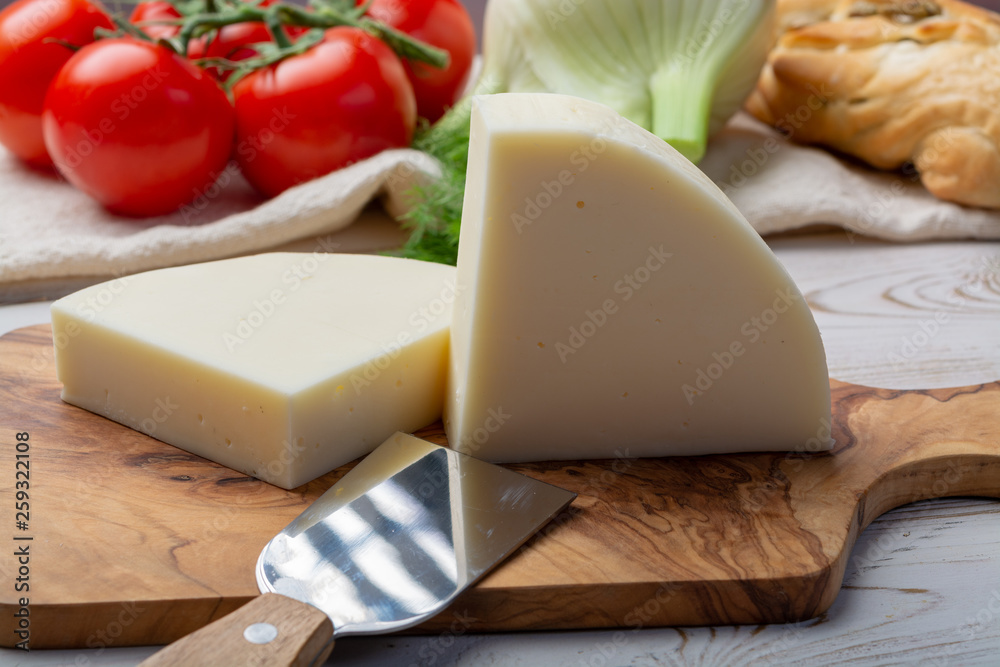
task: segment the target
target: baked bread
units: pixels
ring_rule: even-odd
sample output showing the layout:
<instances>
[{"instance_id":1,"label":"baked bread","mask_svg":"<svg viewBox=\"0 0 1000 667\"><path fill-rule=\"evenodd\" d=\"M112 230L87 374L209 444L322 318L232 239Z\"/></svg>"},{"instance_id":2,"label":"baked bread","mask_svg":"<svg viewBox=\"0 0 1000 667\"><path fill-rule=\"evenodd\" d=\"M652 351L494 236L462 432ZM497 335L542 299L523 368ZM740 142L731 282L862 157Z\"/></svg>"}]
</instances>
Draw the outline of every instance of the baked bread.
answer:
<instances>
[{"instance_id":1,"label":"baked bread","mask_svg":"<svg viewBox=\"0 0 1000 667\"><path fill-rule=\"evenodd\" d=\"M746 108L759 119L786 132L794 141L824 145L883 169L902 169L906 177L919 178L936 197L970 206L1000 208L1000 15L957 0L778 0L779 35Z\"/></svg>"}]
</instances>

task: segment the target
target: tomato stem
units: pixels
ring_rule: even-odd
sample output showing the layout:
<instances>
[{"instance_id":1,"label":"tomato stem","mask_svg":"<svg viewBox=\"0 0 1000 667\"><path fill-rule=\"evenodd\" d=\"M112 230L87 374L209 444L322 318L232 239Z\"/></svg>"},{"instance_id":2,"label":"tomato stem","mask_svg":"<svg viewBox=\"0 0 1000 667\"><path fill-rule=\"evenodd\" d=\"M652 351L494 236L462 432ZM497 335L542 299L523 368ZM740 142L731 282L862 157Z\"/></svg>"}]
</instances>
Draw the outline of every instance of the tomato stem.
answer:
<instances>
[{"instance_id":1,"label":"tomato stem","mask_svg":"<svg viewBox=\"0 0 1000 667\"><path fill-rule=\"evenodd\" d=\"M177 39L180 52L187 55L189 41L197 35L229 25L247 22L263 22L268 28L280 53L288 49L293 45L282 26L295 26L324 29L341 26L348 26L362 29L383 41L401 57L410 60L422 62L441 69L448 65L449 57L447 51L429 45L387 25L363 15L370 3L365 3L354 11L344 11L334 2L318 0L312 3L313 11L309 12L300 7L281 2L262 7L259 2L253 4L229 0L205 0L206 10L212 3L217 11L203 11L186 16L180 23L181 29Z\"/></svg>"},{"instance_id":2,"label":"tomato stem","mask_svg":"<svg viewBox=\"0 0 1000 667\"><path fill-rule=\"evenodd\" d=\"M112 31L102 28L95 29L95 36L100 37L113 37L119 32L142 41L150 42L155 41L137 26L117 15L111 15L111 18L118 31Z\"/></svg>"},{"instance_id":3,"label":"tomato stem","mask_svg":"<svg viewBox=\"0 0 1000 667\"><path fill-rule=\"evenodd\" d=\"M265 23L275 43L279 49L288 49L292 47L293 43L289 38L284 28L281 11L281 7L275 7L268 11Z\"/></svg>"}]
</instances>

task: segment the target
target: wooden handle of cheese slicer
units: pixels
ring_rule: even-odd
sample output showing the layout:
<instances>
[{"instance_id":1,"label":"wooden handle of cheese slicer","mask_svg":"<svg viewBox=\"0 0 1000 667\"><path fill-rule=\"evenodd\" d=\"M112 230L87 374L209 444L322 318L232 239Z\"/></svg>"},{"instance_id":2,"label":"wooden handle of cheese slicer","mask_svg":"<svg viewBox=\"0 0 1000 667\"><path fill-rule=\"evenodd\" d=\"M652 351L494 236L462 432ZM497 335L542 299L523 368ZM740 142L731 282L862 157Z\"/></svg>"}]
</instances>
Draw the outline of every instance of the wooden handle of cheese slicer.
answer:
<instances>
[{"instance_id":1,"label":"wooden handle of cheese slicer","mask_svg":"<svg viewBox=\"0 0 1000 667\"><path fill-rule=\"evenodd\" d=\"M302 667L323 664L333 647L333 625L326 614L312 606L280 594L266 593L233 612L165 647L141 663L140 667L190 666L241 667L248 665Z\"/></svg>"}]
</instances>

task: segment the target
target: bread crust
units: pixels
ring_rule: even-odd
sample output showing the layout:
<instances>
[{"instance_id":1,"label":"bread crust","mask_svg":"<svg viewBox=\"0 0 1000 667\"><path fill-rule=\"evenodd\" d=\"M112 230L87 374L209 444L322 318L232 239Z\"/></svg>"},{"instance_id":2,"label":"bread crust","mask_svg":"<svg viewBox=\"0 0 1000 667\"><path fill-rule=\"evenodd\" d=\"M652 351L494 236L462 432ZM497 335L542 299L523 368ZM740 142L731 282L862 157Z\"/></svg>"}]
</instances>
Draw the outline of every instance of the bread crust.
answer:
<instances>
[{"instance_id":1,"label":"bread crust","mask_svg":"<svg viewBox=\"0 0 1000 667\"><path fill-rule=\"evenodd\" d=\"M780 129L797 142L823 145L856 157L879 169L897 169L912 163L926 188L941 199L972 206L1000 209L1000 15L957 0L778 0L779 36L746 107L753 116Z\"/></svg>"}]
</instances>

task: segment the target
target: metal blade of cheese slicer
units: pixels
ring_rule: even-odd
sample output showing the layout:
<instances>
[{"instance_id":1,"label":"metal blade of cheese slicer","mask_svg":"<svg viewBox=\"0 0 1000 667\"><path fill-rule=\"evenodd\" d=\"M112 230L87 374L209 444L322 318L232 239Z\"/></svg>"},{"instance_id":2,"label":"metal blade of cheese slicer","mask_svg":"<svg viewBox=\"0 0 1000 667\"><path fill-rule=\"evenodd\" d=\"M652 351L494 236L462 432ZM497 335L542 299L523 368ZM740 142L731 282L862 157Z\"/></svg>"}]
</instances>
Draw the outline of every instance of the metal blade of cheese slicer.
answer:
<instances>
[{"instance_id":1,"label":"metal blade of cheese slicer","mask_svg":"<svg viewBox=\"0 0 1000 667\"><path fill-rule=\"evenodd\" d=\"M575 498L575 494L509 470L399 432L374 450L263 548L255 570L262 595L235 612L161 650L142 665L193 664L311 665L325 661L336 636L390 632L414 626L444 610L458 594L513 552Z\"/></svg>"}]
</instances>

